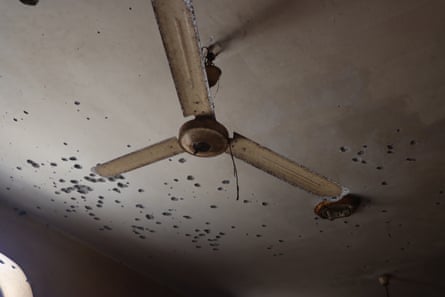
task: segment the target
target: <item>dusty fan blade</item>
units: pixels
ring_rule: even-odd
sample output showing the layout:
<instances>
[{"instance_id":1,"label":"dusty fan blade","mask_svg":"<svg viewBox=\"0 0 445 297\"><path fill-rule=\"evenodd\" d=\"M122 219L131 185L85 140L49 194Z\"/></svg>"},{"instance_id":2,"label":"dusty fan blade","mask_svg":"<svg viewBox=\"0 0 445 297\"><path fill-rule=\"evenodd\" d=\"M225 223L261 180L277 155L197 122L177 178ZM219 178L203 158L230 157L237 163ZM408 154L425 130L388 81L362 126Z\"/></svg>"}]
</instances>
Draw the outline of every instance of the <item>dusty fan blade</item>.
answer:
<instances>
[{"instance_id":1,"label":"dusty fan blade","mask_svg":"<svg viewBox=\"0 0 445 297\"><path fill-rule=\"evenodd\" d=\"M230 154L230 149L236 158L240 159L268 173L293 185L301 188L309 192L319 196L328 196L332 197L342 195L342 187L294 162L234 132L234 136L230 143L230 148L226 152Z\"/></svg>"},{"instance_id":2,"label":"dusty fan blade","mask_svg":"<svg viewBox=\"0 0 445 297\"><path fill-rule=\"evenodd\" d=\"M101 176L106 177L110 177L118 175L141 167L172 156L182 153L183 151L176 137L172 137L163 141L133 152L110 161L96 166L91 170Z\"/></svg>"},{"instance_id":3,"label":"dusty fan blade","mask_svg":"<svg viewBox=\"0 0 445 297\"><path fill-rule=\"evenodd\" d=\"M161 36L169 63L173 79L182 109L184 116L213 116L213 110L210 100L210 96L206 73L201 51L195 16L191 0L152 0L153 9L157 20Z\"/></svg>"}]
</instances>

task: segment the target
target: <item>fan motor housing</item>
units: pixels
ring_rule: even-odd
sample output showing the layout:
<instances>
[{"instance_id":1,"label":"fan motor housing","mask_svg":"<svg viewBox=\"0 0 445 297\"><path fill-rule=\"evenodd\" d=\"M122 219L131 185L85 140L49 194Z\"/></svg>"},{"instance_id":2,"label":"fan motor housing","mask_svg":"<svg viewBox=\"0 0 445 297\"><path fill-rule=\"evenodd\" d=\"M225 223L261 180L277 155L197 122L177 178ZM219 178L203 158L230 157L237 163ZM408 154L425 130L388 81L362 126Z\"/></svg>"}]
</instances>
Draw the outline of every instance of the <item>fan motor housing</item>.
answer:
<instances>
[{"instance_id":1,"label":"fan motor housing","mask_svg":"<svg viewBox=\"0 0 445 297\"><path fill-rule=\"evenodd\" d=\"M181 146L186 152L199 157L212 157L224 153L228 146L228 133L227 129L213 118L207 117L198 117L183 124L179 132L179 142Z\"/></svg>"}]
</instances>

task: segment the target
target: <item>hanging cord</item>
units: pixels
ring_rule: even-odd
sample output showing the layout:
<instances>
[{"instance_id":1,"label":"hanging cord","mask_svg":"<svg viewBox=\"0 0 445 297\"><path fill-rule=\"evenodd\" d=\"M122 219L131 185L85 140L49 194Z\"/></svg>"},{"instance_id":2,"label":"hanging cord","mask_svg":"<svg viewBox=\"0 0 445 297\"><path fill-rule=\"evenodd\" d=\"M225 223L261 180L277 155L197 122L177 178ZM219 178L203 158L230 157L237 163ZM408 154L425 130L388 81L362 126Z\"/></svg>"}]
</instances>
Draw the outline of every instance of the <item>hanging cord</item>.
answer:
<instances>
[{"instance_id":1,"label":"hanging cord","mask_svg":"<svg viewBox=\"0 0 445 297\"><path fill-rule=\"evenodd\" d=\"M232 161L233 166L234 174L236 181L236 192L237 190L236 196L236 200L239 200L239 182L237 169L234 157L232 152L232 148L230 143L229 146L229 148Z\"/></svg>"},{"instance_id":2,"label":"hanging cord","mask_svg":"<svg viewBox=\"0 0 445 297\"><path fill-rule=\"evenodd\" d=\"M215 99L217 94L218 94L219 89L220 85L220 81L218 79L217 86L217 87L213 96L213 99Z\"/></svg>"},{"instance_id":3,"label":"hanging cord","mask_svg":"<svg viewBox=\"0 0 445 297\"><path fill-rule=\"evenodd\" d=\"M387 284L385 287L386 297L390 297L389 293L389 289Z\"/></svg>"}]
</instances>

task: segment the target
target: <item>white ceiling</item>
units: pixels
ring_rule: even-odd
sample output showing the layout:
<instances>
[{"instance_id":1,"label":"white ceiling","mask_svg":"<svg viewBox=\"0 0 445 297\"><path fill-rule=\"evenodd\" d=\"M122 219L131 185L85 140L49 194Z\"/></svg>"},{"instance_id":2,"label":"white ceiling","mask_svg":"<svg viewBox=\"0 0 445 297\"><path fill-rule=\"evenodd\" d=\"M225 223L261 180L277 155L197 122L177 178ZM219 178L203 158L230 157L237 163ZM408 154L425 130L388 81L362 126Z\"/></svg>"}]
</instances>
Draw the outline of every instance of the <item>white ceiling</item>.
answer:
<instances>
[{"instance_id":1,"label":"white ceiling","mask_svg":"<svg viewBox=\"0 0 445 297\"><path fill-rule=\"evenodd\" d=\"M194 1L203 46L233 36L216 62L223 72L218 90L214 89L217 118L231 131L237 131L338 182L364 198L364 203L357 213L346 220L328 221L316 220L312 209L319 199L239 161L240 201L235 200L235 183L230 156L224 155L211 159L200 159L184 154L126 174L124 180L91 183L84 178L95 164L176 135L183 119L149 0L43 0L35 7L25 6L17 0L0 2L0 136L0 190L1 200L40 218L142 272L195 295L232 296L385 296L375 277L382 273L391 273L398 277L391 285L394 296L439 296L444 270L445 224L445 161L444 157L445 96L445 1L280 0ZM71 179L90 187L83 198L76 192L64 193L61 189L70 185ZM98 207L99 196L104 196L102 207ZM75 161L61 159L75 157Z\"/></svg>"}]
</instances>

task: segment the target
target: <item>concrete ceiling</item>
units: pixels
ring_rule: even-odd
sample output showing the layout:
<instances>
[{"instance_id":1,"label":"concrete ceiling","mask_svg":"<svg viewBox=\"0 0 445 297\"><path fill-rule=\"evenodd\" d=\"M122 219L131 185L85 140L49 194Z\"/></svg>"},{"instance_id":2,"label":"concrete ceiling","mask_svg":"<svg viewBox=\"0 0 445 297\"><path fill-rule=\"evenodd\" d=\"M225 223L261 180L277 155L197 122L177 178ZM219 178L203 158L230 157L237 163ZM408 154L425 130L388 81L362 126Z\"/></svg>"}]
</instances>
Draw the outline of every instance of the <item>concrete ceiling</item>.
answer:
<instances>
[{"instance_id":1,"label":"concrete ceiling","mask_svg":"<svg viewBox=\"0 0 445 297\"><path fill-rule=\"evenodd\" d=\"M364 202L358 212L346 220L326 221L315 218L312 207L321 200L239 161L240 200L236 201L235 183L230 156L224 155L209 159L200 159L184 154L126 174L121 181L92 182L85 178L95 164L176 135L183 119L149 0L42 0L36 7L26 6L17 0L0 2L0 136L0 199L74 236L126 264L174 287L196 295L229 296L384 296L384 290L378 285L377 276L388 272L397 277L391 284L393 296L440 296L444 274L445 222L445 157L445 105L443 101L445 93L445 1L396 0L362 1L256 0L194 1L203 46L233 37L215 63L224 71L218 87L213 89L218 119L231 131L237 131L338 182L364 198ZM84 194L62 190L75 184Z\"/></svg>"}]
</instances>

